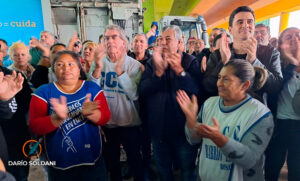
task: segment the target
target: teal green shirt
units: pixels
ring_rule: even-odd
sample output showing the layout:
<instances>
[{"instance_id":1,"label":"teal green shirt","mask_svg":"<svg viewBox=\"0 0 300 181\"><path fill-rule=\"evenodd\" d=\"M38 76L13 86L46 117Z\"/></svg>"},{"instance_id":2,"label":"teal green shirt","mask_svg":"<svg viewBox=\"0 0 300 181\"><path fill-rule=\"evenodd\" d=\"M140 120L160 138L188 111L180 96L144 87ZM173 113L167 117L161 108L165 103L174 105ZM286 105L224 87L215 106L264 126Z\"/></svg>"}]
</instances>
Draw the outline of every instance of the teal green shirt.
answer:
<instances>
[{"instance_id":1,"label":"teal green shirt","mask_svg":"<svg viewBox=\"0 0 300 181\"><path fill-rule=\"evenodd\" d=\"M30 50L30 54L32 58L30 62L32 66L36 68L37 65L42 57L42 52L37 48L33 48L31 49Z\"/></svg>"}]
</instances>

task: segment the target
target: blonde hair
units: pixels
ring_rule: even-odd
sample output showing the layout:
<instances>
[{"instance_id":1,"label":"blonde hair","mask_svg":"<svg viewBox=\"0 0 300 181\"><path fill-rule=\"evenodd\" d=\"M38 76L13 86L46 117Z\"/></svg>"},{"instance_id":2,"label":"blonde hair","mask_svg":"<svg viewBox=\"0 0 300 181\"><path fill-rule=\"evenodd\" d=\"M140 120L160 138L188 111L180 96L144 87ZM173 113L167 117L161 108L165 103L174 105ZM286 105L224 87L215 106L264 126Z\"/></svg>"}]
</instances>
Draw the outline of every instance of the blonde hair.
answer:
<instances>
[{"instance_id":1,"label":"blonde hair","mask_svg":"<svg viewBox=\"0 0 300 181\"><path fill-rule=\"evenodd\" d=\"M31 57L28 47L23 43L19 41L14 43L9 47L8 53L10 57L10 59L13 59L13 55L16 49L20 48L25 50L28 56L29 56L29 59L30 61Z\"/></svg>"},{"instance_id":2,"label":"blonde hair","mask_svg":"<svg viewBox=\"0 0 300 181\"><path fill-rule=\"evenodd\" d=\"M93 47L93 48L97 47L97 44L95 42L91 41L87 42L83 45L82 50L83 52L85 48L89 46Z\"/></svg>"}]
</instances>

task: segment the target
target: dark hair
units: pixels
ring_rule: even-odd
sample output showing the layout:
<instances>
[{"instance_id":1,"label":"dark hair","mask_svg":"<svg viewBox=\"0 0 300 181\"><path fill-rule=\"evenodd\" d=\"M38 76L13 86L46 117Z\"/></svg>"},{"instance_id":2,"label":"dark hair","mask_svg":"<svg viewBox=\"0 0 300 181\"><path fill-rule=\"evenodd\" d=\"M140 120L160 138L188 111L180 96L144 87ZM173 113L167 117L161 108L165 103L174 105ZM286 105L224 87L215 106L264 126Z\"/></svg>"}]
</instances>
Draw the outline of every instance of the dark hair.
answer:
<instances>
[{"instance_id":1,"label":"dark hair","mask_svg":"<svg viewBox=\"0 0 300 181\"><path fill-rule=\"evenodd\" d=\"M240 13L241 12L250 12L253 16L255 22L255 15L253 10L247 6L241 6L237 8L230 14L229 22L229 26L232 27L233 20L236 14Z\"/></svg>"},{"instance_id":2,"label":"dark hair","mask_svg":"<svg viewBox=\"0 0 300 181\"><path fill-rule=\"evenodd\" d=\"M79 79L82 80L86 80L87 78L87 77L81 65L79 55L73 52L68 50L64 50L64 51L57 52L54 57L53 60L53 62L51 66L52 71L55 72L55 64L56 62L61 56L66 54L71 56L76 62L80 70L80 75Z\"/></svg>"},{"instance_id":3,"label":"dark hair","mask_svg":"<svg viewBox=\"0 0 300 181\"><path fill-rule=\"evenodd\" d=\"M223 67L232 67L234 71L234 75L239 78L239 80L243 83L247 81L248 80L250 81L250 85L247 91L256 91L262 88L266 81L268 75L266 70L262 68L258 67L253 67L248 61L241 59L232 59Z\"/></svg>"},{"instance_id":4,"label":"dark hair","mask_svg":"<svg viewBox=\"0 0 300 181\"><path fill-rule=\"evenodd\" d=\"M283 38L286 33L291 30L296 30L300 31L300 29L296 27L288 27L290 28L286 28L283 32L282 31L278 39L278 50L279 52L283 51L281 50L281 46L283 42ZM281 64L283 68L284 66L284 68L289 64L285 57L284 57L282 53L280 54Z\"/></svg>"},{"instance_id":5,"label":"dark hair","mask_svg":"<svg viewBox=\"0 0 300 181\"><path fill-rule=\"evenodd\" d=\"M8 45L6 40L0 38L0 41L4 43L5 45L6 43L6 47Z\"/></svg>"},{"instance_id":6,"label":"dark hair","mask_svg":"<svg viewBox=\"0 0 300 181\"><path fill-rule=\"evenodd\" d=\"M100 43L102 38L103 38L103 34L101 34L98 39L98 43Z\"/></svg>"},{"instance_id":7,"label":"dark hair","mask_svg":"<svg viewBox=\"0 0 300 181\"><path fill-rule=\"evenodd\" d=\"M54 47L58 46L62 46L66 48L66 45L62 43L57 43L53 44L50 48L50 52L51 51L55 48Z\"/></svg>"},{"instance_id":8,"label":"dark hair","mask_svg":"<svg viewBox=\"0 0 300 181\"><path fill-rule=\"evenodd\" d=\"M213 43L213 47L216 47L217 41L219 39L222 37L222 33L218 35L214 38ZM226 32L226 36L230 38L231 38L230 35L229 36Z\"/></svg>"},{"instance_id":9,"label":"dark hair","mask_svg":"<svg viewBox=\"0 0 300 181\"><path fill-rule=\"evenodd\" d=\"M288 27L290 28L286 28L283 32L282 31L278 39L278 49L280 49L280 46L283 42L282 41L284 34L290 30L296 30L300 31L300 29L296 27Z\"/></svg>"},{"instance_id":10,"label":"dark hair","mask_svg":"<svg viewBox=\"0 0 300 181\"><path fill-rule=\"evenodd\" d=\"M262 27L266 28L269 35L270 35L270 27L264 24L260 23L258 24L256 24L255 28L262 28Z\"/></svg>"}]
</instances>

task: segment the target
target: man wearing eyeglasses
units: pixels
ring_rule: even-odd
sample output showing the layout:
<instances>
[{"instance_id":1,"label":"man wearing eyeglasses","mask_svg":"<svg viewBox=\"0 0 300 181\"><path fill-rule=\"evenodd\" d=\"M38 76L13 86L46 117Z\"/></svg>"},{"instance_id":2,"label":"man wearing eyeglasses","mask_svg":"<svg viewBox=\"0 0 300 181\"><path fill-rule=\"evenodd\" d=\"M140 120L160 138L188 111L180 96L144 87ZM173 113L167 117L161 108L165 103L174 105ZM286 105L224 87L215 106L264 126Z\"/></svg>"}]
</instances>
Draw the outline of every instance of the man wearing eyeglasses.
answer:
<instances>
[{"instance_id":1,"label":"man wearing eyeglasses","mask_svg":"<svg viewBox=\"0 0 300 181\"><path fill-rule=\"evenodd\" d=\"M99 44L95 51L95 61L90 69L90 79L100 85L104 92L111 114L111 120L102 128L105 135L105 139L103 147L103 153L107 168L110 173L110 181L121 181L122 179L120 160L120 145L121 143L126 151L127 159L130 168L132 169L134 180L139 181L144 179L142 160L140 149L141 145L141 123L135 103L138 99L137 89L141 74L141 63L127 55L127 50L129 46L125 31L120 26L114 25L109 25L104 32L104 43Z\"/></svg>"},{"instance_id":2,"label":"man wearing eyeglasses","mask_svg":"<svg viewBox=\"0 0 300 181\"><path fill-rule=\"evenodd\" d=\"M193 54L195 47L196 38L192 36L190 37L189 38L187 42L187 49L186 53L191 54L189 55Z\"/></svg>"},{"instance_id":3,"label":"man wearing eyeglasses","mask_svg":"<svg viewBox=\"0 0 300 181\"><path fill-rule=\"evenodd\" d=\"M266 46L269 44L269 41L271 37L270 34L270 30L269 26L267 26L263 24L257 24L255 27L254 36L256 39L258 44Z\"/></svg>"},{"instance_id":4,"label":"man wearing eyeglasses","mask_svg":"<svg viewBox=\"0 0 300 181\"><path fill-rule=\"evenodd\" d=\"M267 26L263 24L257 24L255 27L254 33L254 37L257 41L257 51L256 53L257 57L265 67L275 75L276 75L277 72L277 76L279 75L278 70L276 73L276 69L279 70L279 66L277 66L280 59L280 54L278 50L270 44L269 43L270 38L271 38L269 25ZM276 114L276 105L277 99L276 92L277 91L273 90L274 95L270 94L269 93L269 97L266 101L268 102L268 106L271 110L273 115L275 116ZM281 80L277 78L278 86Z\"/></svg>"}]
</instances>

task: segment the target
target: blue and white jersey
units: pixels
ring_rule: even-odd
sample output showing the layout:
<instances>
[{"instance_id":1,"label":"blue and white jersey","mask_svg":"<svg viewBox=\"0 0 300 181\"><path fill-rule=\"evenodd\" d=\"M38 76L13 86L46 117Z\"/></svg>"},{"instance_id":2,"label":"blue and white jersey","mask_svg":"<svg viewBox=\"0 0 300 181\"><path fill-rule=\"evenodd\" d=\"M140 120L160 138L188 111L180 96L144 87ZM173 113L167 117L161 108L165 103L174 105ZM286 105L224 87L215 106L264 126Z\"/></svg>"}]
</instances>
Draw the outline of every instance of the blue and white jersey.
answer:
<instances>
[{"instance_id":1,"label":"blue and white jersey","mask_svg":"<svg viewBox=\"0 0 300 181\"><path fill-rule=\"evenodd\" d=\"M204 104L200 114L200 122L208 125L213 126L212 118L215 117L218 121L220 126L220 130L226 137L234 139L235 141L242 142L244 136L248 133L250 129L270 114L270 110L257 100L250 97L245 100L237 107L229 111L222 110L221 105L221 101L220 97L210 97ZM235 164L226 157L215 143L209 139L203 138L201 146L201 152L199 160L199 174L202 181L211 181L222 180L243 181L243 169L240 165Z\"/></svg>"},{"instance_id":2,"label":"blue and white jersey","mask_svg":"<svg viewBox=\"0 0 300 181\"><path fill-rule=\"evenodd\" d=\"M50 161L56 161L56 168L62 169L66 169L77 166L84 165L93 165L101 155L101 141L100 126L93 123L83 116L81 112L83 103L85 100L87 93L91 93L91 100L93 101L102 91L98 85L89 81L83 81L82 86L74 93L70 94L60 91L54 82L40 87L35 91L34 95L43 100L48 106L48 115L55 113L50 103L50 98L60 98L60 96L64 96L67 98L68 118L54 131L48 134L44 138L46 155Z\"/></svg>"}]
</instances>

